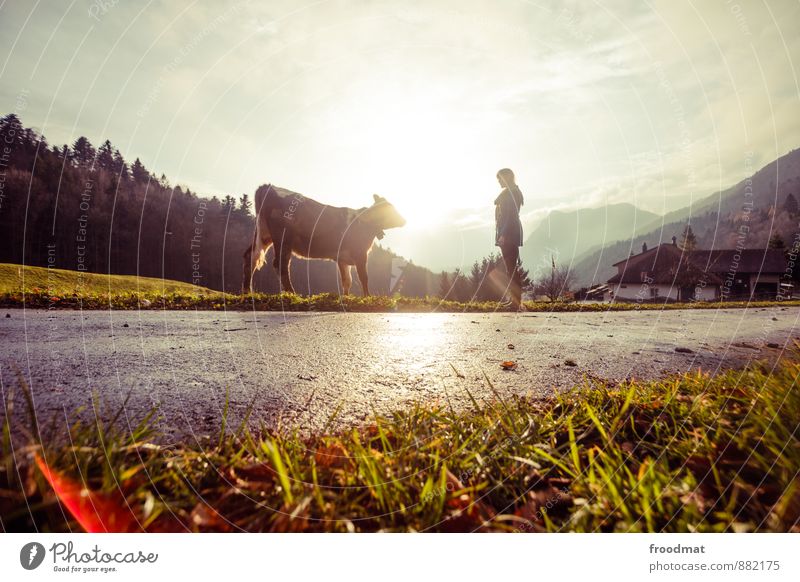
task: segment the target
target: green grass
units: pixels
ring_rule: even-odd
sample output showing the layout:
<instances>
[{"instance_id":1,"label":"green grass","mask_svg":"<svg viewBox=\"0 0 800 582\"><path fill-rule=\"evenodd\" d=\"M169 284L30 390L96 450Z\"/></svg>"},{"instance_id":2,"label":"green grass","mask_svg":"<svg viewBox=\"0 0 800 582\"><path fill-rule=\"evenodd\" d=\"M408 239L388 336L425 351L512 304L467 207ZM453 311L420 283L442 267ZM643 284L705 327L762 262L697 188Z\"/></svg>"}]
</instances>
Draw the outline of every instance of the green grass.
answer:
<instances>
[{"instance_id":1,"label":"green grass","mask_svg":"<svg viewBox=\"0 0 800 582\"><path fill-rule=\"evenodd\" d=\"M114 420L96 426L75 423L68 442L33 444L11 450L6 421L0 481L0 517L5 530L74 531L77 524L65 518L47 482L31 460L33 454L42 454L50 466L89 488L123 514L135 517L128 529L154 531L514 531L641 532L800 531L800 366L795 359L784 359L773 369L761 364L712 376L695 372L659 381L585 385L547 402L516 398L475 405L470 412L455 412L443 406L416 407L341 433L305 437L289 432L251 432L244 426L227 428L201 444L160 446L149 417L130 433Z\"/></svg>"},{"instance_id":2,"label":"green grass","mask_svg":"<svg viewBox=\"0 0 800 582\"><path fill-rule=\"evenodd\" d=\"M148 294L167 294L180 293L200 296L217 292L187 283L156 278L121 275L108 275L60 269L28 266L0 263L0 294L21 294L23 290L32 295L45 295L49 297L92 296L115 295L135 293Z\"/></svg>"},{"instance_id":3,"label":"green grass","mask_svg":"<svg viewBox=\"0 0 800 582\"><path fill-rule=\"evenodd\" d=\"M77 309L132 309L300 311L401 312L491 312L507 310L497 302L489 301L458 302L431 297L420 298L396 296L341 296L331 293L303 296L292 294L265 294L259 293L243 295L220 292L182 282L134 276L104 275L8 264L0 264L0 308ZM526 310L534 312L586 312L689 309L749 308L783 306L800 306L799 300L776 302L765 301L751 302L702 302L659 304L615 303L526 302ZM24 289L22 283L24 273Z\"/></svg>"}]
</instances>

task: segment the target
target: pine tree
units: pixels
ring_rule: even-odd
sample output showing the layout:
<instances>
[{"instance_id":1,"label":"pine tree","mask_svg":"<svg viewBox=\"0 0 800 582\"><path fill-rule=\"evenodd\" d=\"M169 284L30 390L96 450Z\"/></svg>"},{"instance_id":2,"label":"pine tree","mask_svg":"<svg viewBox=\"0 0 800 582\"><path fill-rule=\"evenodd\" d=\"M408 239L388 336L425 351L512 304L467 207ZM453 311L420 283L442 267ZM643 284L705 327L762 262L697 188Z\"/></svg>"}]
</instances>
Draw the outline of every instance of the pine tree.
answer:
<instances>
[{"instance_id":1,"label":"pine tree","mask_svg":"<svg viewBox=\"0 0 800 582\"><path fill-rule=\"evenodd\" d=\"M694 234L690 225L687 225L685 228L681 238L680 248L684 251L690 252L695 250L697 245L697 240L695 234Z\"/></svg>"},{"instance_id":2,"label":"pine tree","mask_svg":"<svg viewBox=\"0 0 800 582\"><path fill-rule=\"evenodd\" d=\"M26 128L24 136L24 140L27 147L35 150L41 148L42 150L46 150L48 146L46 139L34 129Z\"/></svg>"},{"instance_id":3,"label":"pine tree","mask_svg":"<svg viewBox=\"0 0 800 582\"><path fill-rule=\"evenodd\" d=\"M19 145L23 145L25 130L17 115L13 114L8 114L0 119L0 136L2 139L0 143L13 146Z\"/></svg>"},{"instance_id":4,"label":"pine tree","mask_svg":"<svg viewBox=\"0 0 800 582\"><path fill-rule=\"evenodd\" d=\"M74 143L72 147L72 155L71 157L73 165L82 168L92 168L95 162L96 152L89 140L85 137L81 136Z\"/></svg>"},{"instance_id":5,"label":"pine tree","mask_svg":"<svg viewBox=\"0 0 800 582\"><path fill-rule=\"evenodd\" d=\"M234 197L230 195L226 195L223 200L222 204L223 208L223 212L227 213L236 207L236 202Z\"/></svg>"},{"instance_id":6,"label":"pine tree","mask_svg":"<svg viewBox=\"0 0 800 582\"><path fill-rule=\"evenodd\" d=\"M248 194L246 193L242 195L239 208L240 212L246 216L249 216L252 205L249 198Z\"/></svg>"},{"instance_id":7,"label":"pine tree","mask_svg":"<svg viewBox=\"0 0 800 582\"><path fill-rule=\"evenodd\" d=\"M442 271L440 275L439 288L439 292L438 294L441 299L447 299L450 294L452 290L452 284L450 280L447 272Z\"/></svg>"},{"instance_id":8,"label":"pine tree","mask_svg":"<svg viewBox=\"0 0 800 582\"><path fill-rule=\"evenodd\" d=\"M118 149L114 150L112 169L115 175L119 176L122 179L129 179L129 172L128 167L124 159Z\"/></svg>"},{"instance_id":9,"label":"pine tree","mask_svg":"<svg viewBox=\"0 0 800 582\"><path fill-rule=\"evenodd\" d=\"M131 168L131 172L133 179L137 182L142 183L146 183L150 178L150 174L149 172L140 161L138 156Z\"/></svg>"},{"instance_id":10,"label":"pine tree","mask_svg":"<svg viewBox=\"0 0 800 582\"><path fill-rule=\"evenodd\" d=\"M457 268L453 273L452 284L452 290L450 298L457 301L464 302L468 301L472 294L469 282L463 274L460 269Z\"/></svg>"},{"instance_id":11,"label":"pine tree","mask_svg":"<svg viewBox=\"0 0 800 582\"><path fill-rule=\"evenodd\" d=\"M114 150L111 143L107 138L100 147L97 152L97 166L104 169L112 170L114 163Z\"/></svg>"}]
</instances>

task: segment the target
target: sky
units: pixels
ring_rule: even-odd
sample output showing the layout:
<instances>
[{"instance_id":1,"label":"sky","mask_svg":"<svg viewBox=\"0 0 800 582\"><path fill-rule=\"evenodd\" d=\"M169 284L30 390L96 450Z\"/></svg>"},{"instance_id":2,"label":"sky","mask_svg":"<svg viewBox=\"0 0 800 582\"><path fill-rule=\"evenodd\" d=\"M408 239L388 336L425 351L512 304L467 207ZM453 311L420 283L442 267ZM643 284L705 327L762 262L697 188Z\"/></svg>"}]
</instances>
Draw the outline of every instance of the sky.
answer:
<instances>
[{"instance_id":1,"label":"sky","mask_svg":"<svg viewBox=\"0 0 800 582\"><path fill-rule=\"evenodd\" d=\"M25 124L41 131L51 144L71 143L81 134L98 144L108 137L130 161L138 156L149 169L202 195L251 194L268 181L334 205L367 206L375 192L391 200L408 220L406 228L387 233L385 244L425 266L427 260L418 244L421 234L435 228L475 229L492 224L499 167L512 167L526 198L524 221L529 228L548 211L626 202L659 214L674 210L737 182L762 165L800 146L800 3L794 1L581 1L446 0L397 2L393 0L189 2L106 0L43 1L0 0L0 114L16 112Z\"/></svg>"}]
</instances>

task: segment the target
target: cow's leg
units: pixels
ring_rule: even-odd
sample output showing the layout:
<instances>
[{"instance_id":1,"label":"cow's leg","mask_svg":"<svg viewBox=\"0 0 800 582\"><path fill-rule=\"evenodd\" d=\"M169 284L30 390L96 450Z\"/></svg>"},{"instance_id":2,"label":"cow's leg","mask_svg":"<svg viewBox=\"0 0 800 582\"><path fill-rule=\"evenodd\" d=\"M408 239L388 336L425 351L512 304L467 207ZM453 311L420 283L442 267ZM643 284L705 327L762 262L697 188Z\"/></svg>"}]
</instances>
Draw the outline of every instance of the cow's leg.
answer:
<instances>
[{"instance_id":1,"label":"cow's leg","mask_svg":"<svg viewBox=\"0 0 800 582\"><path fill-rule=\"evenodd\" d=\"M253 292L252 283L252 279L254 270L252 266L253 244L251 243L244 252L243 257L243 275L241 291L242 294L251 293Z\"/></svg>"},{"instance_id":2,"label":"cow's leg","mask_svg":"<svg viewBox=\"0 0 800 582\"><path fill-rule=\"evenodd\" d=\"M273 241L275 254L274 265L279 276L281 284L281 291L289 293L296 293L291 283L290 274L290 266L292 255L292 244L284 237L289 233L283 232L284 236L280 242L277 240Z\"/></svg>"},{"instance_id":3,"label":"cow's leg","mask_svg":"<svg viewBox=\"0 0 800 582\"><path fill-rule=\"evenodd\" d=\"M352 281L351 270L351 266L342 262L338 262L338 266L340 273L342 289L342 295L348 295L350 292Z\"/></svg>"},{"instance_id":4,"label":"cow's leg","mask_svg":"<svg viewBox=\"0 0 800 582\"><path fill-rule=\"evenodd\" d=\"M272 243L270 239L262 240L256 242L257 245L251 254L249 289L250 294L254 292L252 278L255 271L262 268L266 261L266 255Z\"/></svg>"},{"instance_id":5,"label":"cow's leg","mask_svg":"<svg viewBox=\"0 0 800 582\"><path fill-rule=\"evenodd\" d=\"M273 264L280 282L282 292L294 293L290 278L290 265L292 254L292 233L277 217L270 215L267 224L272 241L274 251Z\"/></svg>"},{"instance_id":6,"label":"cow's leg","mask_svg":"<svg viewBox=\"0 0 800 582\"><path fill-rule=\"evenodd\" d=\"M280 283L281 269L281 260L283 247L281 242L279 240L275 240L273 244L273 252L274 250L272 265ZM285 290L281 288L280 290Z\"/></svg>"},{"instance_id":7,"label":"cow's leg","mask_svg":"<svg viewBox=\"0 0 800 582\"><path fill-rule=\"evenodd\" d=\"M356 261L356 267L359 280L362 287L363 293L365 297L370 295L369 290L368 282L367 265L367 258L366 255L363 259Z\"/></svg>"},{"instance_id":8,"label":"cow's leg","mask_svg":"<svg viewBox=\"0 0 800 582\"><path fill-rule=\"evenodd\" d=\"M243 257L243 274L242 293L253 293L253 285L252 281L254 272L262 267L265 261L265 256L268 249L272 242L268 234L257 224L252 243L245 251Z\"/></svg>"}]
</instances>

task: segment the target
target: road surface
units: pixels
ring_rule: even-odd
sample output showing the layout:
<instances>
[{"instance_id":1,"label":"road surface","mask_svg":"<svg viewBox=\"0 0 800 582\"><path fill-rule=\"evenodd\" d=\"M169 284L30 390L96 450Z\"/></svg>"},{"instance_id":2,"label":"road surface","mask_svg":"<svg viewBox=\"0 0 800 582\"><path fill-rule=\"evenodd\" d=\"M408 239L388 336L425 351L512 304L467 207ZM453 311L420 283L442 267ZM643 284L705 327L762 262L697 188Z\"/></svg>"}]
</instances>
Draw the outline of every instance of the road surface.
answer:
<instances>
[{"instance_id":1,"label":"road surface","mask_svg":"<svg viewBox=\"0 0 800 582\"><path fill-rule=\"evenodd\" d=\"M502 396L513 394L544 397L579 384L586 376L605 379L654 378L698 367L713 372L723 367L740 367L755 359L774 359L800 335L800 308L657 311L597 313L397 314L331 313L10 310L0 314L0 350L3 399L15 389L14 429L26 425L18 377L30 385L39 421L45 426L53 419L60 432L79 406L84 406L83 418L93 419L92 393L102 403L96 414L107 418L128 399L122 421L132 423L157 404L162 418L158 425L166 440L213 434L219 428L228 392L230 425L237 425L252 402L251 425L321 430L338 409L332 426L338 428L363 422L375 412L384 413L418 403L440 403L462 409L471 406L468 391L480 401L494 397L486 378ZM518 363L514 371L504 371L499 364L506 359Z\"/></svg>"}]
</instances>

